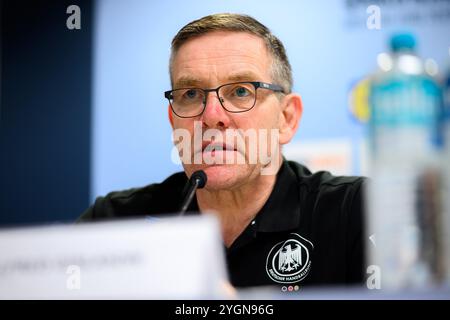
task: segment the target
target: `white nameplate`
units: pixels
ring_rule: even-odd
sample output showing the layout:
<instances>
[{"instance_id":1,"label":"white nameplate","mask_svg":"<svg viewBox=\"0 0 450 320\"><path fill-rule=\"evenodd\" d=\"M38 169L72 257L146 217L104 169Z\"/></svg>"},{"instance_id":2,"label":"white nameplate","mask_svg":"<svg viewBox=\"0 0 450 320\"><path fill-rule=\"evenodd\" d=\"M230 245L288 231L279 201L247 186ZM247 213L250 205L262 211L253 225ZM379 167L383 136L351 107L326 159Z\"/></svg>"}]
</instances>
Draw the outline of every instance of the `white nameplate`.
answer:
<instances>
[{"instance_id":1,"label":"white nameplate","mask_svg":"<svg viewBox=\"0 0 450 320\"><path fill-rule=\"evenodd\" d=\"M73 225L64 225L0 230L0 299L192 299L202 298L207 299L222 298L223 287L227 280L222 243L217 220L211 215L193 217L133 220L88 223Z\"/></svg>"}]
</instances>

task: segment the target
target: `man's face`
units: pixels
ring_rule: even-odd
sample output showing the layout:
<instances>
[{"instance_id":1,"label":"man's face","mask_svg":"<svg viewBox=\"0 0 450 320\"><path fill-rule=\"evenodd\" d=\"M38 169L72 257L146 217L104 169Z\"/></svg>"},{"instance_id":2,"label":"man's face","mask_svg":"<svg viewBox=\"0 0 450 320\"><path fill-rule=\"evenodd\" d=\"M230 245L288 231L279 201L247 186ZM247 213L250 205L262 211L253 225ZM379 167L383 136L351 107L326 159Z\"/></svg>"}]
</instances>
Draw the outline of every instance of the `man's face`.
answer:
<instances>
[{"instance_id":1,"label":"man's face","mask_svg":"<svg viewBox=\"0 0 450 320\"><path fill-rule=\"evenodd\" d=\"M185 129L189 131L192 139L192 156L199 152L204 156L211 156L211 152L203 150L210 140L202 139L203 145L197 144L197 150L193 141L194 137L194 122L200 123L203 130L216 129L222 133L221 137L216 138L215 142L225 142L225 129L241 129L245 132L250 129L255 130L257 134L256 146L249 146L256 141L249 138L245 140L245 147L236 147L221 151L214 151L212 156L224 160L219 164L193 163L193 157L191 163L182 163L188 176L197 170L203 169L208 176L207 189L214 190L238 188L261 174L261 164L248 161L249 152L256 149L258 153L270 154L270 150L260 150L270 148L270 136L271 129L278 129L280 124L281 108L281 101L273 91L259 88L257 92L257 98L255 106L249 111L241 113L230 113L223 108L214 92L208 94L206 107L202 115L192 118L181 118L173 114L173 129ZM172 66L172 73L173 89L192 87L207 89L214 88L224 84L243 81L257 81L272 83L271 72L271 58L262 39L249 33L241 32L225 32L219 31L206 34L190 40L182 45L174 58ZM244 153L246 159L245 164L240 163L224 164L226 159L244 157ZM265 128L268 147L262 146L258 132L264 132Z\"/></svg>"}]
</instances>

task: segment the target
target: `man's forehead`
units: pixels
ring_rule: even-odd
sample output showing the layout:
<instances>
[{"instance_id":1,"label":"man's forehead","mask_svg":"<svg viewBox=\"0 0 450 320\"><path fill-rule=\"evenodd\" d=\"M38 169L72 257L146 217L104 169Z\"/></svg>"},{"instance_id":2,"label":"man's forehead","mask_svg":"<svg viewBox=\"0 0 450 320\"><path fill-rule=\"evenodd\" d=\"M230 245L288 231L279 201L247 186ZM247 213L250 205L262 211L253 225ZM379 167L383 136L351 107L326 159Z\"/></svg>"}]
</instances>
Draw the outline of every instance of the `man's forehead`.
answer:
<instances>
[{"instance_id":1,"label":"man's forehead","mask_svg":"<svg viewBox=\"0 0 450 320\"><path fill-rule=\"evenodd\" d=\"M189 85L204 84L209 81L212 73L217 73L216 76L222 81L250 81L261 80L261 76L266 75L270 60L263 39L255 35L245 32L214 31L194 38L189 40L180 47L173 60L172 69L172 75L173 85L179 87Z\"/></svg>"},{"instance_id":2,"label":"man's forehead","mask_svg":"<svg viewBox=\"0 0 450 320\"><path fill-rule=\"evenodd\" d=\"M194 36L191 38L186 40L178 49L179 52L184 48L196 47L202 44L212 48L227 49L239 49L244 46L249 45L261 48L265 46L264 40L259 36L249 32L245 31L213 31L207 32L203 34ZM239 47L228 47L227 44L230 43L235 43L237 42L241 44Z\"/></svg>"}]
</instances>

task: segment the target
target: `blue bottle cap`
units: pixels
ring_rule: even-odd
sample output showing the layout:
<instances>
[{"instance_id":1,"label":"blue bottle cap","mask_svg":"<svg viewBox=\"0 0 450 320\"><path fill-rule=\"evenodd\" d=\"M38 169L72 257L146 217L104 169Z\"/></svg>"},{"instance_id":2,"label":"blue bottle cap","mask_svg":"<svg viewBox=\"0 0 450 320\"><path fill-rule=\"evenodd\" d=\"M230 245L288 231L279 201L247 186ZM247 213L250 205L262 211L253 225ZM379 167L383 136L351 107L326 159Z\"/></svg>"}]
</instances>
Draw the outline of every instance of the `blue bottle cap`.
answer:
<instances>
[{"instance_id":1,"label":"blue bottle cap","mask_svg":"<svg viewBox=\"0 0 450 320\"><path fill-rule=\"evenodd\" d=\"M406 51L412 51L415 49L416 43L415 38L412 34L408 33L402 33L391 36L391 40L390 43L391 49L393 52Z\"/></svg>"}]
</instances>

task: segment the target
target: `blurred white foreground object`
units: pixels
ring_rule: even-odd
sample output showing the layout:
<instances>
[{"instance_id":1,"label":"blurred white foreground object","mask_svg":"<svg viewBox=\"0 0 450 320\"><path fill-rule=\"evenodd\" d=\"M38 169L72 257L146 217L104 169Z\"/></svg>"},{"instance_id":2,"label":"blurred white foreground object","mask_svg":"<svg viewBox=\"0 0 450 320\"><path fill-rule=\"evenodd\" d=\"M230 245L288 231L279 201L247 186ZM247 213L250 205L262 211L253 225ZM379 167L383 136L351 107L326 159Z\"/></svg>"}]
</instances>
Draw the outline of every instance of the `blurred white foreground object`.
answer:
<instances>
[{"instance_id":1,"label":"blurred white foreground object","mask_svg":"<svg viewBox=\"0 0 450 320\"><path fill-rule=\"evenodd\" d=\"M147 219L89 223L77 225L63 225L0 230L0 299L171 299L224 298L223 286L227 279L218 221L211 215L191 217L159 219L155 221Z\"/></svg>"}]
</instances>

